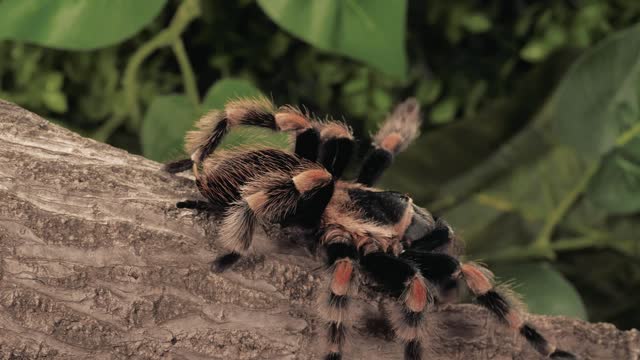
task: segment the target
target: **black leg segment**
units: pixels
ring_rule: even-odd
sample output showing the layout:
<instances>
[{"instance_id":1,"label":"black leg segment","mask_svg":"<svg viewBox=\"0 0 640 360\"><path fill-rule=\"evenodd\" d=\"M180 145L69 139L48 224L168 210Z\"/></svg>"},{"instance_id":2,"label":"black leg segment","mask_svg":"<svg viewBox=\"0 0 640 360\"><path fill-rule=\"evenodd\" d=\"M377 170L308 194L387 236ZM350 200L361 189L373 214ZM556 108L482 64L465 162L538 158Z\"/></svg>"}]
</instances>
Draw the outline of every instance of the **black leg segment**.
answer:
<instances>
[{"instance_id":1,"label":"black leg segment","mask_svg":"<svg viewBox=\"0 0 640 360\"><path fill-rule=\"evenodd\" d=\"M193 161L189 158L185 159L183 159L171 162L164 164L163 169L165 171L171 173L176 173L183 172L189 170L193 168Z\"/></svg>"},{"instance_id":2,"label":"black leg segment","mask_svg":"<svg viewBox=\"0 0 640 360\"><path fill-rule=\"evenodd\" d=\"M316 161L318 157L318 153L320 145L320 134L316 128L310 128L297 135L295 142L295 154L301 157L311 161Z\"/></svg>"},{"instance_id":3,"label":"black leg segment","mask_svg":"<svg viewBox=\"0 0 640 360\"><path fill-rule=\"evenodd\" d=\"M393 162L393 155L385 149L380 148L376 148L369 153L366 157L363 164L357 179L357 182L367 186L371 186L376 183L384 172Z\"/></svg>"},{"instance_id":4,"label":"black leg segment","mask_svg":"<svg viewBox=\"0 0 640 360\"><path fill-rule=\"evenodd\" d=\"M336 178L340 178L342 175L351 157L354 147L354 143L353 139L347 138L330 138L321 144L319 156L319 162Z\"/></svg>"}]
</instances>

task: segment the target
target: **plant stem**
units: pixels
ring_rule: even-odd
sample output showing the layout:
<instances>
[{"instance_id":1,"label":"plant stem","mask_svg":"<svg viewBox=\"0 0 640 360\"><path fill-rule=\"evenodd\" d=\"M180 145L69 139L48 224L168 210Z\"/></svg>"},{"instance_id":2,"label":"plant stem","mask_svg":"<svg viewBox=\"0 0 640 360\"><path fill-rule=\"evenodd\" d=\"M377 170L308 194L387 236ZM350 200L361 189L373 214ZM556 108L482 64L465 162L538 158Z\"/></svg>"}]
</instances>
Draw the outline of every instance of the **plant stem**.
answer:
<instances>
[{"instance_id":1,"label":"plant stem","mask_svg":"<svg viewBox=\"0 0 640 360\"><path fill-rule=\"evenodd\" d=\"M562 243L551 243L551 237L555 227L566 214L577 199L586 189L593 177L601 167L602 160L591 163L586 171L580 179L577 185L565 196L557 207L552 212L545 223L539 235L532 245L533 247L546 248L554 250L563 246L576 246L582 243L592 246L601 240L597 237L593 237L581 238L582 242L575 241ZM640 134L640 124L636 124L618 137L612 150L623 146Z\"/></svg>"},{"instance_id":2,"label":"plant stem","mask_svg":"<svg viewBox=\"0 0 640 360\"><path fill-rule=\"evenodd\" d=\"M537 259L553 260L556 256L555 251L569 251L590 248L601 248L607 246L606 239L600 234L573 238L559 239L544 247L537 245L534 243L528 246L507 248L494 254L480 255L476 257L488 262L510 262Z\"/></svg>"},{"instance_id":3,"label":"plant stem","mask_svg":"<svg viewBox=\"0 0 640 360\"><path fill-rule=\"evenodd\" d=\"M174 41L172 46L173 52L176 57L181 70L185 92L195 108L198 108L200 104L200 99L195 78L195 75L191 65L182 40L179 38Z\"/></svg>"},{"instance_id":4,"label":"plant stem","mask_svg":"<svg viewBox=\"0 0 640 360\"><path fill-rule=\"evenodd\" d=\"M551 242L551 236L556 226L587 187L591 179L600 167L600 161L596 161L589 166L574 188L564 197L558 205L547 218L545 223L537 238L529 246L519 247L510 247L500 251L492 255L480 256L488 261L510 261L537 258L552 260L556 257L555 250L563 250L576 249L580 244L591 246L599 242L599 238L593 237L585 237L577 239L567 240L563 242Z\"/></svg>"},{"instance_id":5,"label":"plant stem","mask_svg":"<svg viewBox=\"0 0 640 360\"><path fill-rule=\"evenodd\" d=\"M554 251L549 247L542 247L538 246L534 243L529 245L520 247L518 246L509 247L492 254L481 254L475 257L487 262L513 262L519 260L541 259L554 260L556 255Z\"/></svg>"},{"instance_id":6,"label":"plant stem","mask_svg":"<svg viewBox=\"0 0 640 360\"><path fill-rule=\"evenodd\" d=\"M115 131L125 118L124 114L116 113L106 121L95 131L91 137L95 140L101 142L106 142L112 133Z\"/></svg>"},{"instance_id":7,"label":"plant stem","mask_svg":"<svg viewBox=\"0 0 640 360\"><path fill-rule=\"evenodd\" d=\"M175 42L180 40L180 36L189 24L201 14L200 4L199 0L183 0L176 12L169 26L163 30L136 50L127 63L123 76L122 83L127 111L134 127L139 127L142 117L138 102L137 83L138 70L147 57L160 48L173 45ZM113 116L94 134L93 138L106 140L116 128L117 129L127 117L122 116ZM191 67L187 59L186 64L193 75ZM182 60L178 59L182 70L184 72ZM185 87L192 86L185 83ZM186 53L182 54L186 57Z\"/></svg>"},{"instance_id":8,"label":"plant stem","mask_svg":"<svg viewBox=\"0 0 640 360\"><path fill-rule=\"evenodd\" d=\"M591 163L576 185L561 201L558 205L551 213L533 244L534 246L544 248L549 248L551 241L551 236L555 227L566 214L577 199L584 191L587 187L590 181L600 167L601 161L596 161Z\"/></svg>"},{"instance_id":9,"label":"plant stem","mask_svg":"<svg viewBox=\"0 0 640 360\"><path fill-rule=\"evenodd\" d=\"M563 251L578 250L587 248L600 247L606 246L605 238L599 235L591 235L593 236L588 236L573 238L563 239L559 239L551 244L552 248L557 251Z\"/></svg>"}]
</instances>

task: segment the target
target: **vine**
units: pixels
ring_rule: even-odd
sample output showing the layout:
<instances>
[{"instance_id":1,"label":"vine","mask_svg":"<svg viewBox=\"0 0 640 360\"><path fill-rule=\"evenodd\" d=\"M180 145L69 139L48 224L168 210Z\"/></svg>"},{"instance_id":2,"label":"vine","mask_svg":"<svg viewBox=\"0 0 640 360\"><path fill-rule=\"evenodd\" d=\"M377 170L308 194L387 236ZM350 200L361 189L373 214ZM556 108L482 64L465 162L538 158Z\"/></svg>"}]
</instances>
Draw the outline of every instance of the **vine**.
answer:
<instances>
[{"instance_id":1,"label":"vine","mask_svg":"<svg viewBox=\"0 0 640 360\"><path fill-rule=\"evenodd\" d=\"M169 26L160 32L140 47L136 51L128 60L123 76L122 83L126 108L126 113L116 113L99 128L95 132L92 137L99 141L106 141L109 137L123 122L128 116L134 128L139 128L142 116L138 100L137 78L139 68L154 51L164 47L171 46L180 67L185 89L190 99L196 106L200 103L194 73L180 37L190 23L201 15L201 9L199 0L183 0L177 10Z\"/></svg>"}]
</instances>

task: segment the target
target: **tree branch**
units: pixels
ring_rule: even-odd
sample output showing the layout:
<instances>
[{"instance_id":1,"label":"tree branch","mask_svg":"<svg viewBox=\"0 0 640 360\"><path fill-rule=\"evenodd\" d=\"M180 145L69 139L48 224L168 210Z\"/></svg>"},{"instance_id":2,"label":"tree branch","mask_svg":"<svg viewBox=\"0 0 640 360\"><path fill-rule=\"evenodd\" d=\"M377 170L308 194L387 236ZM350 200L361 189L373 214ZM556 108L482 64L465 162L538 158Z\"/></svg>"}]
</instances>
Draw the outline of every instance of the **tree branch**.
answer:
<instances>
[{"instance_id":1,"label":"tree branch","mask_svg":"<svg viewBox=\"0 0 640 360\"><path fill-rule=\"evenodd\" d=\"M274 245L262 235L257 246L269 254L250 257L230 272L218 275L209 272L209 263L219 252L212 238L215 231L215 216L174 208L178 200L198 198L194 183L187 177L164 174L157 163L76 135L12 104L0 100L0 358L95 359L126 358L237 359L317 359L322 351L323 325L316 312L316 295L326 287L320 262L299 250ZM523 340L496 324L486 311L471 305L450 305L429 313L430 348L434 355L429 359L534 359L539 358ZM529 320L566 349L579 354L582 359L638 359L640 353L639 331L620 331L610 324L592 324L562 317L530 316ZM367 291L362 291L354 303L355 328L351 333L353 341L346 353L347 359L401 359L402 347L388 338L388 333L374 334L364 325L378 317L378 301Z\"/></svg>"}]
</instances>

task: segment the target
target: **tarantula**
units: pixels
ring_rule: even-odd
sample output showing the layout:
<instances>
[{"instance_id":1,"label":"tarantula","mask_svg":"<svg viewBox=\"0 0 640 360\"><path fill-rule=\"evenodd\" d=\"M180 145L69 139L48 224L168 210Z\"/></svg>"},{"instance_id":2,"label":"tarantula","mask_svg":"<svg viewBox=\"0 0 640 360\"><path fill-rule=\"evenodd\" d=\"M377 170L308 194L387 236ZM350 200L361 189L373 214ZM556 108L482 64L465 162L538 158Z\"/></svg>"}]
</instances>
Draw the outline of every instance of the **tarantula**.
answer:
<instances>
[{"instance_id":1,"label":"tarantula","mask_svg":"<svg viewBox=\"0 0 640 360\"><path fill-rule=\"evenodd\" d=\"M421 360L426 308L443 298L440 294L459 280L468 287L477 304L488 309L502 323L518 332L543 356L554 359L575 359L573 355L552 345L529 323L524 322L515 301L502 288L494 286L492 272L476 263L462 263L458 258L456 237L451 227L442 219L415 205L410 197L402 193L377 189L372 187L397 154L404 150L418 135L421 122L420 107L415 99L409 99L397 106L373 138L373 148L366 156L356 181L346 181L341 178L354 149L355 142L350 128L341 122L315 120L308 114L290 106L277 108L265 98L230 101L222 111L212 111L197 122L197 130L187 133L185 149L191 158L165 164L165 170L172 173L193 169L197 187L207 201L188 200L178 203L178 207L200 209L215 208L224 211L218 235L228 252L213 261L212 271L225 271L250 250L255 227L260 223L270 223L312 234L312 240L324 253L331 277L322 300L327 326L328 347L325 360L341 360L346 334L345 324L350 295L356 287L355 272L361 272L378 289L398 300L388 317L396 335L405 345L404 357L408 360ZM293 153L270 148L214 151L229 130L240 125L258 126L291 134Z\"/></svg>"}]
</instances>

